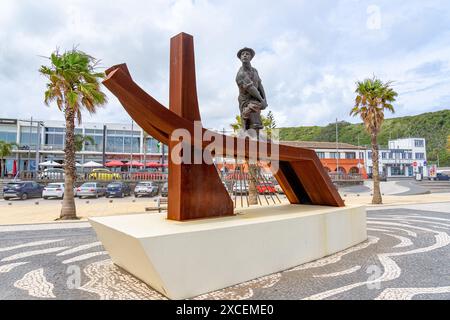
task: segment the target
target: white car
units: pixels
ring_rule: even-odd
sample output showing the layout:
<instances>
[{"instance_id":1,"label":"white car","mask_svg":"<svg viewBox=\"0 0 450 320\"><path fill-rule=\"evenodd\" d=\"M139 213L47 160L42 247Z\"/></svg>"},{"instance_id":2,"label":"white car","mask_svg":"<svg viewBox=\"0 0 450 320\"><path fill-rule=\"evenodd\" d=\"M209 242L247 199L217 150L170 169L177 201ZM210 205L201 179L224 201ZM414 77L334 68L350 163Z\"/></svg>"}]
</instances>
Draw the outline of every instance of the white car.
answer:
<instances>
[{"instance_id":1,"label":"white car","mask_svg":"<svg viewBox=\"0 0 450 320\"><path fill-rule=\"evenodd\" d=\"M43 193L42 195L43 199L54 198L61 198L61 200L64 196L64 183L50 183L44 188ZM77 194L77 188L74 188L74 195L76 198Z\"/></svg>"},{"instance_id":2,"label":"white car","mask_svg":"<svg viewBox=\"0 0 450 320\"><path fill-rule=\"evenodd\" d=\"M249 192L249 186L247 181L245 180L236 180L234 183L232 190L233 190L233 194L248 194Z\"/></svg>"},{"instance_id":3,"label":"white car","mask_svg":"<svg viewBox=\"0 0 450 320\"><path fill-rule=\"evenodd\" d=\"M147 181L143 181L145 182L139 182L136 186L134 190L135 197L148 196L152 197L157 195L159 190L158 191L158 186L156 186L153 182Z\"/></svg>"}]
</instances>

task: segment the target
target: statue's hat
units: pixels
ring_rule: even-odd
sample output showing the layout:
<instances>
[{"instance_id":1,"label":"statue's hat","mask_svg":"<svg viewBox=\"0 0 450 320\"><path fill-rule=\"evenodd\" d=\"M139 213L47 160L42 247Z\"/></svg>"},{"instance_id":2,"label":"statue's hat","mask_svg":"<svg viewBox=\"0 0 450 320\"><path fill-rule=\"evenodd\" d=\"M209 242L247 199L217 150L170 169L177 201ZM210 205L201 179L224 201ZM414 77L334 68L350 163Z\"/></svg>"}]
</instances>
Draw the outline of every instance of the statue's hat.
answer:
<instances>
[{"instance_id":1,"label":"statue's hat","mask_svg":"<svg viewBox=\"0 0 450 320\"><path fill-rule=\"evenodd\" d=\"M255 55L255 51L254 50L250 48L245 47L241 49L240 49L237 54L237 57L240 59L242 52L246 51L250 53L252 57L252 60Z\"/></svg>"}]
</instances>

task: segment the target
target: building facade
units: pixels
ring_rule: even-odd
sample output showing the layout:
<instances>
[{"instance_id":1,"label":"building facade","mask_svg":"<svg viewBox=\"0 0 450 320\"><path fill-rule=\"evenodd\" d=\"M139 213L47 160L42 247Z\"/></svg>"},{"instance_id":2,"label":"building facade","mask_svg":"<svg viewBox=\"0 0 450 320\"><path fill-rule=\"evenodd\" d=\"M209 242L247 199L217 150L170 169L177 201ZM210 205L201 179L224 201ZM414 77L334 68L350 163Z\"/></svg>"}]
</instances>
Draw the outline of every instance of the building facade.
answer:
<instances>
[{"instance_id":1,"label":"building facade","mask_svg":"<svg viewBox=\"0 0 450 320\"><path fill-rule=\"evenodd\" d=\"M426 177L428 176L427 162L426 143L425 139L421 138L405 138L403 139L389 140L387 147L380 147L379 152L379 169L380 173L388 177L413 177L419 173ZM366 152L366 170L370 175L373 171L372 152L369 148Z\"/></svg>"},{"instance_id":2,"label":"building facade","mask_svg":"<svg viewBox=\"0 0 450 320\"><path fill-rule=\"evenodd\" d=\"M156 140L149 136L144 144L144 132L137 124L91 123L86 122L79 126L76 126L75 133L84 136L90 136L94 141L94 145L88 142L84 143L82 150L76 153L77 162L81 164L91 161L103 163L103 144L105 140L105 161L118 160L125 162L132 160L143 161L152 162L162 163L163 150L167 164L167 147L161 144ZM62 163L64 159L65 131L65 122L49 120L45 121L10 119L0 119L0 140L16 144L12 154L6 160L3 170L7 174L11 174L15 165L18 171L34 171L37 164L47 161L54 161Z\"/></svg>"},{"instance_id":3,"label":"building facade","mask_svg":"<svg viewBox=\"0 0 450 320\"><path fill-rule=\"evenodd\" d=\"M338 172L342 174L361 174L363 178L367 178L367 174L365 165L366 161L367 151L365 147L357 146L345 143L326 142L306 141L286 141L282 144L294 145L293 146L313 149L316 153L324 167L329 172Z\"/></svg>"}]
</instances>

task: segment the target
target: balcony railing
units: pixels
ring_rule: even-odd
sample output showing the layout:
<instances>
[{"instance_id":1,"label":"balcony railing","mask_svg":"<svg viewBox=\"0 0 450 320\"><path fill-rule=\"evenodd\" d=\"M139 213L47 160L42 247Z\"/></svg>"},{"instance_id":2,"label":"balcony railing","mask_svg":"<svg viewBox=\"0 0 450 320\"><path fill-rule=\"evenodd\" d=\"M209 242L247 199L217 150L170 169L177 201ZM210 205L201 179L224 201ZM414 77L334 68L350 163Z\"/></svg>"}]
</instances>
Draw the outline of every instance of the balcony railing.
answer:
<instances>
[{"instance_id":1,"label":"balcony railing","mask_svg":"<svg viewBox=\"0 0 450 320\"><path fill-rule=\"evenodd\" d=\"M363 181L363 177L362 174L352 174L342 173L330 172L329 175L331 179L333 182L348 181Z\"/></svg>"}]
</instances>

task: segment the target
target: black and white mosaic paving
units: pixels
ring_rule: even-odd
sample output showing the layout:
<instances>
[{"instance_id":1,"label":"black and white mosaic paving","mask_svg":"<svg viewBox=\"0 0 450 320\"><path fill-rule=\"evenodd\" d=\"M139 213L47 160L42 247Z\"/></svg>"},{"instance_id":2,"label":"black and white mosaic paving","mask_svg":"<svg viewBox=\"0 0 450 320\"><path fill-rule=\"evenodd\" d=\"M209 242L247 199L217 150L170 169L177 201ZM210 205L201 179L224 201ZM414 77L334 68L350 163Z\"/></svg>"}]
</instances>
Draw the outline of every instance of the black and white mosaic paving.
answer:
<instances>
[{"instance_id":1,"label":"black and white mosaic paving","mask_svg":"<svg viewBox=\"0 0 450 320\"><path fill-rule=\"evenodd\" d=\"M433 204L370 210L368 214L368 240L344 251L294 268L194 298L199 299L443 299L450 300L450 203ZM88 223L15 226L0 226L0 299L166 299L142 282L114 265Z\"/></svg>"}]
</instances>

